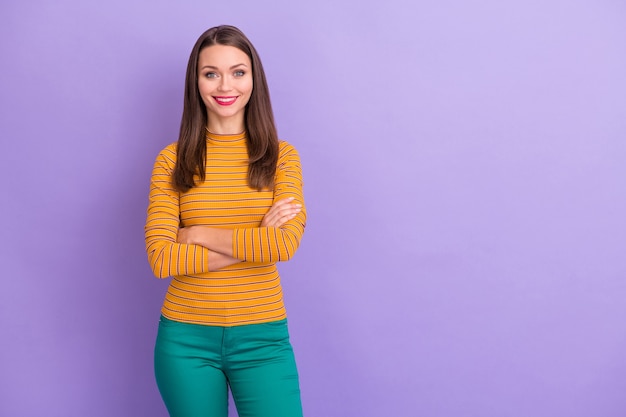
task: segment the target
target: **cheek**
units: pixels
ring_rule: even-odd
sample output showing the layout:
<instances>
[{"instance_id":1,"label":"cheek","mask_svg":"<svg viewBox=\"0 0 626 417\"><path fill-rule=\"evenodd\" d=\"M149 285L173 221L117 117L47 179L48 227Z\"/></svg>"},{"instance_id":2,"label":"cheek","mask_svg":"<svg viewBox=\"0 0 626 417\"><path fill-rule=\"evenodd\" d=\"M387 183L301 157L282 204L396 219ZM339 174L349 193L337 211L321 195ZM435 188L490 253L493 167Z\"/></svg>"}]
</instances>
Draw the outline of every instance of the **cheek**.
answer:
<instances>
[{"instance_id":1,"label":"cheek","mask_svg":"<svg viewBox=\"0 0 626 417\"><path fill-rule=\"evenodd\" d=\"M201 96L205 96L209 89L206 83L201 80L199 80L197 86L198 84L198 90Z\"/></svg>"},{"instance_id":2,"label":"cheek","mask_svg":"<svg viewBox=\"0 0 626 417\"><path fill-rule=\"evenodd\" d=\"M205 106L210 104L208 99L211 95L211 90L207 84L205 83L199 82L198 85L198 91L201 99Z\"/></svg>"},{"instance_id":3,"label":"cheek","mask_svg":"<svg viewBox=\"0 0 626 417\"><path fill-rule=\"evenodd\" d=\"M251 89L244 97L243 105L246 106L247 106L250 100L252 91Z\"/></svg>"},{"instance_id":4,"label":"cheek","mask_svg":"<svg viewBox=\"0 0 626 417\"><path fill-rule=\"evenodd\" d=\"M204 106L208 105L207 99L206 98L207 96L200 88L199 93L201 101L206 105Z\"/></svg>"},{"instance_id":5,"label":"cheek","mask_svg":"<svg viewBox=\"0 0 626 417\"><path fill-rule=\"evenodd\" d=\"M248 84L247 82L245 89L247 98L249 99L252 93L253 89L253 84L251 80Z\"/></svg>"}]
</instances>

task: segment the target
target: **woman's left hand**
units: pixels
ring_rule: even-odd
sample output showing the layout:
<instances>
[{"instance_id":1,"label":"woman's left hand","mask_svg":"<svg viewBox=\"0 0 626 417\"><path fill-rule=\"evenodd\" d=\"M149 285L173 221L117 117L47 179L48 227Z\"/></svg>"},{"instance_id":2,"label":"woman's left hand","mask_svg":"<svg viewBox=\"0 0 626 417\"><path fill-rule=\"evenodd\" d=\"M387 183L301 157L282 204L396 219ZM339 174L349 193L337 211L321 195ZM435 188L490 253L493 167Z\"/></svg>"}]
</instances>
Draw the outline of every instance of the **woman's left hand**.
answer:
<instances>
[{"instance_id":1,"label":"woman's left hand","mask_svg":"<svg viewBox=\"0 0 626 417\"><path fill-rule=\"evenodd\" d=\"M272 205L262 220L261 227L279 227L296 216L302 210L302 205L294 202L294 197L279 200Z\"/></svg>"},{"instance_id":2,"label":"woman's left hand","mask_svg":"<svg viewBox=\"0 0 626 417\"><path fill-rule=\"evenodd\" d=\"M194 235L195 237L194 231L197 231L198 226L191 226L187 227L179 228L177 238L177 243L188 244L195 244Z\"/></svg>"}]
</instances>

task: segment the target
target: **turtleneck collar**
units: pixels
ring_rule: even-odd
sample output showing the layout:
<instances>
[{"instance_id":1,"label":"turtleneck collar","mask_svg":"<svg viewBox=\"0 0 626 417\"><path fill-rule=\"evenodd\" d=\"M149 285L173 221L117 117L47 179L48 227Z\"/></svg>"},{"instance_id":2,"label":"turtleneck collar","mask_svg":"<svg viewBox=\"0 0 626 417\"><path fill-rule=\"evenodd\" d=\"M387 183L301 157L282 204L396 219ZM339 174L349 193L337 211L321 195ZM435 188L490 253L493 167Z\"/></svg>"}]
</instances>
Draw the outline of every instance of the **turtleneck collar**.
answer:
<instances>
[{"instance_id":1,"label":"turtleneck collar","mask_svg":"<svg viewBox=\"0 0 626 417\"><path fill-rule=\"evenodd\" d=\"M217 134L210 132L207 128L206 133L206 137L209 142L224 144L229 143L236 143L245 140L246 136L246 131L236 134Z\"/></svg>"}]
</instances>

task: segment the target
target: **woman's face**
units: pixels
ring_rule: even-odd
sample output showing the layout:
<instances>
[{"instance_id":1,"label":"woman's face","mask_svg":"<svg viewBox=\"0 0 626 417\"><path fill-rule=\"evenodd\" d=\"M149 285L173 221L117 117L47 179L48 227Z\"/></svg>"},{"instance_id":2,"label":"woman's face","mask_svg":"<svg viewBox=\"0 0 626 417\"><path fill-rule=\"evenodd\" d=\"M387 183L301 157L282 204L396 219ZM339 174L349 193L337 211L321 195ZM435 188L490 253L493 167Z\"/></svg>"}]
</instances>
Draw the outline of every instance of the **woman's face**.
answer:
<instances>
[{"instance_id":1,"label":"woman's face","mask_svg":"<svg viewBox=\"0 0 626 417\"><path fill-rule=\"evenodd\" d=\"M215 45L205 48L199 53L198 68L198 89L206 108L210 125L240 123L243 129L245 108L250 98L253 88L252 67L249 57L241 50L232 46Z\"/></svg>"}]
</instances>

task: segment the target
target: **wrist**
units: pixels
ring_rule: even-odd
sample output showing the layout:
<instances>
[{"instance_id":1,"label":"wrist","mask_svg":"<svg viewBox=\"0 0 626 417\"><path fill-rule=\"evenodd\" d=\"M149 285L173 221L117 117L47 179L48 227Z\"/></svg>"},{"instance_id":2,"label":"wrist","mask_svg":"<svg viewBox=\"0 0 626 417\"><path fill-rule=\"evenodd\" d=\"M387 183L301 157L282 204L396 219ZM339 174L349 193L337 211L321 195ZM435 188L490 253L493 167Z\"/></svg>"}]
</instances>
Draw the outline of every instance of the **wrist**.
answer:
<instances>
[{"instance_id":1,"label":"wrist","mask_svg":"<svg viewBox=\"0 0 626 417\"><path fill-rule=\"evenodd\" d=\"M208 248L210 247L210 228L203 226L194 226L192 235L192 240L194 244L202 246Z\"/></svg>"}]
</instances>

